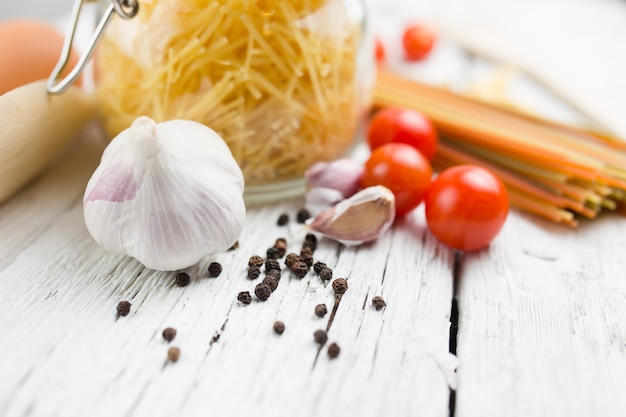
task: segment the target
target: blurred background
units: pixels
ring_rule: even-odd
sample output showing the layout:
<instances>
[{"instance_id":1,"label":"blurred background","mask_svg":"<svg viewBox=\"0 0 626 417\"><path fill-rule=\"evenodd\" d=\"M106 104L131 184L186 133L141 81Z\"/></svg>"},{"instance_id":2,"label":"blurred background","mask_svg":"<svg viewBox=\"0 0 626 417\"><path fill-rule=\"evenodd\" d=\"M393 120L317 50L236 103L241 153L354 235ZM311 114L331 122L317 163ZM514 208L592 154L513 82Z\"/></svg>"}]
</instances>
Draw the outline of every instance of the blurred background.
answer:
<instances>
[{"instance_id":1,"label":"blurred background","mask_svg":"<svg viewBox=\"0 0 626 417\"><path fill-rule=\"evenodd\" d=\"M464 93L491 95L485 99L508 99L525 108L542 107L535 109L542 115L570 123L588 122L593 119L593 124L609 125L612 132L626 139L626 119L622 115L626 105L626 1L622 0L367 0L372 11L370 22L374 33L385 45L388 57L387 64L395 72L430 84ZM0 21L15 17L29 16L53 20L58 28L62 29L72 8L73 0L0 0ZM405 62L400 51L400 32L403 27L415 21L433 25L438 31L439 40L429 59L416 63ZM545 106L546 100L535 100L536 96L550 94L564 103L558 106ZM529 88L529 82L537 86Z\"/></svg>"},{"instance_id":2,"label":"blurred background","mask_svg":"<svg viewBox=\"0 0 626 417\"><path fill-rule=\"evenodd\" d=\"M0 3L0 20L15 17L28 16L42 18L48 18L55 17L65 12L70 11L74 0L14 0L2 0Z\"/></svg>"}]
</instances>

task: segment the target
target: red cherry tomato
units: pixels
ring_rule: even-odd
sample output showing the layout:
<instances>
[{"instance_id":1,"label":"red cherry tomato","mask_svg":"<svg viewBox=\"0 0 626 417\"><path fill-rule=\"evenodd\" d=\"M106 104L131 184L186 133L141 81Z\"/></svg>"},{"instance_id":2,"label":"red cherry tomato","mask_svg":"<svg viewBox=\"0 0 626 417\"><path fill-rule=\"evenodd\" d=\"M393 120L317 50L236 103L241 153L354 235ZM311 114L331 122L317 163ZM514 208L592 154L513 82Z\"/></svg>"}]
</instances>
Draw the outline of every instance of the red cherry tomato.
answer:
<instances>
[{"instance_id":1,"label":"red cherry tomato","mask_svg":"<svg viewBox=\"0 0 626 417\"><path fill-rule=\"evenodd\" d=\"M386 53L384 45L380 39L379 38L375 38L375 57L377 62L380 63L385 61L386 57Z\"/></svg>"},{"instance_id":2,"label":"red cherry tomato","mask_svg":"<svg viewBox=\"0 0 626 417\"><path fill-rule=\"evenodd\" d=\"M416 61L424 59L429 54L433 47L436 39L436 36L432 29L426 26L418 24L413 24L406 28L403 34L402 42L406 58L411 61Z\"/></svg>"},{"instance_id":3,"label":"red cherry tomato","mask_svg":"<svg viewBox=\"0 0 626 417\"><path fill-rule=\"evenodd\" d=\"M451 248L469 251L485 247L493 240L502 228L509 210L509 203L505 187L500 180L487 170L478 166L462 165L446 169L433 181L425 199L425 209L428 228L437 239Z\"/></svg>"},{"instance_id":4,"label":"red cherry tomato","mask_svg":"<svg viewBox=\"0 0 626 417\"><path fill-rule=\"evenodd\" d=\"M388 188L393 192L396 202L396 216L402 216L415 208L422 202L430 183L432 169L428 160L416 149L409 145L401 143L388 143L374 149L365 164L364 171L361 182L363 188L376 185L382 185Z\"/></svg>"},{"instance_id":5,"label":"red cherry tomato","mask_svg":"<svg viewBox=\"0 0 626 417\"><path fill-rule=\"evenodd\" d=\"M369 125L367 135L369 145L372 150L384 144L392 142L404 143L412 146L418 149L428 160L432 160L434 156L438 142L438 138L436 130L432 123L424 116L419 112L409 109L388 107L380 110L372 117Z\"/></svg>"}]
</instances>

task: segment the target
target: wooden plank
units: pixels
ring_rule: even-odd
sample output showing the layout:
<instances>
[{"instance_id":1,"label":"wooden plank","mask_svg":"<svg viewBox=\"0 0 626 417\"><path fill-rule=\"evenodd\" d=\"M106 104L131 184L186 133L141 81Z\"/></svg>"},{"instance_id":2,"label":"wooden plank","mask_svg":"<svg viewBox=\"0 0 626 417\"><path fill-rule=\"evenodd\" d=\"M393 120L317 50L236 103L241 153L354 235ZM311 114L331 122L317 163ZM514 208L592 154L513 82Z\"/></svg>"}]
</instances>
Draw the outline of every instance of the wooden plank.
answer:
<instances>
[{"instance_id":1,"label":"wooden plank","mask_svg":"<svg viewBox=\"0 0 626 417\"><path fill-rule=\"evenodd\" d=\"M290 251L299 251L305 232L294 220L288 228L275 226L279 213L288 212L293 219L302 201L298 199L250 210L238 249L207 258L188 270L193 281L184 289L173 284L175 273L149 271L132 259L104 251L94 243L83 224L81 199L84 186L98 159L102 146L86 141L61 164L0 209L0 246L4 251L0 267L0 370L0 416L203 415L214 412L232 415L260 412L275 415L410 415L414 409L427 416L447 417L448 387L444 371L448 345L449 312L452 288L450 255L426 234L421 211L406 219L376 243L350 249L322 238L315 256L335 269L335 277L347 277L350 288L342 299L329 332L330 342L336 341L342 348L340 356L330 361L324 348L319 354L311 333L326 326L328 318L320 319L313 314L314 305L324 302L331 309L335 298L330 286L312 272L301 281L286 271L277 290L268 301L245 306L234 300L239 291L253 289L257 282L246 279L247 259L253 254L262 254L279 237L287 237ZM181 347L181 360L176 364L165 363L168 345L160 335L165 326L175 327L179 332L172 344ZM122 298L133 302L130 316L118 318L114 309ZM206 266L215 259L225 267L220 278L208 278ZM389 306L380 312L371 307L372 296L383 295ZM281 337L274 334L271 326L276 319L285 321L287 329Z\"/></svg>"},{"instance_id":2,"label":"wooden plank","mask_svg":"<svg viewBox=\"0 0 626 417\"><path fill-rule=\"evenodd\" d=\"M71 145L66 151L66 155L77 151L82 157L64 158L61 162L57 161L55 169L51 169L43 174L29 187L0 206L0 230L2 230L2 239L0 243L0 270L7 266L22 249L33 242L60 214L67 210L69 205L76 204L81 198L88 179L98 163L100 155L105 145L94 129L87 128L82 139Z\"/></svg>"},{"instance_id":3,"label":"wooden plank","mask_svg":"<svg viewBox=\"0 0 626 417\"><path fill-rule=\"evenodd\" d=\"M622 416L626 407L626 380L626 283L624 279L626 223L622 217L607 216L581 226L579 230L567 230L520 216L511 216L502 234L489 249L466 257L459 288L459 312L458 354L461 364L458 372L457 417L476 416Z\"/></svg>"}]
</instances>

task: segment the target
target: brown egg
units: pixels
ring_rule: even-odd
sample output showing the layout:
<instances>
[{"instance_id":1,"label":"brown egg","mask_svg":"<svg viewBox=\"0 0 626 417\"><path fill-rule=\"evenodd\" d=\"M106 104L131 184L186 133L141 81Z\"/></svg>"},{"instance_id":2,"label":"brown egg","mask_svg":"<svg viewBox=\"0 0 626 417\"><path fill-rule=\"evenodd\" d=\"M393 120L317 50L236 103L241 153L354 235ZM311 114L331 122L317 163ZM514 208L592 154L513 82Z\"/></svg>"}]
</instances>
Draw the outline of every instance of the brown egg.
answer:
<instances>
[{"instance_id":1,"label":"brown egg","mask_svg":"<svg viewBox=\"0 0 626 417\"><path fill-rule=\"evenodd\" d=\"M32 19L14 19L0 22L0 95L19 86L35 81L48 78L59 59L62 48L64 38L52 25L46 22ZM68 73L74 66L78 60L78 55L73 51L69 62L63 73Z\"/></svg>"}]
</instances>

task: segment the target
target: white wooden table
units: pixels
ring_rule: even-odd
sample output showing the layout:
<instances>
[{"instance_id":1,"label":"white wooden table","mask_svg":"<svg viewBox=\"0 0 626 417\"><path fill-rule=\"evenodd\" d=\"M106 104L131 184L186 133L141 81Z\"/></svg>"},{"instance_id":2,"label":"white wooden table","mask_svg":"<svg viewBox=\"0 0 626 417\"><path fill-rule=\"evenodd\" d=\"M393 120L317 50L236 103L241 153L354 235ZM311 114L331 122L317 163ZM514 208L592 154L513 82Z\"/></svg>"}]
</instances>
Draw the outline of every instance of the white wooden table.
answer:
<instances>
[{"instance_id":1,"label":"white wooden table","mask_svg":"<svg viewBox=\"0 0 626 417\"><path fill-rule=\"evenodd\" d=\"M610 213L572 230L513 211L500 235L488 249L457 257L428 234L421 209L396 224L390 232L372 244L350 249L322 238L314 257L334 268L334 277L345 277L350 287L340 301L329 330L329 341L340 345L342 353L333 360L313 340L313 331L329 326L329 315L322 319L314 315L315 304L325 303L331 311L336 299L330 286L312 272L300 280L287 271L269 300L243 305L235 299L239 291L252 291L257 282L246 278L248 257L263 253L279 236L288 239L288 251L299 251L304 237L294 218L303 200L298 199L250 209L237 249L206 259L188 271L192 279L186 288L174 285L175 273L151 272L132 259L108 253L94 243L83 224L82 197L86 182L98 163L104 144L86 134L59 162L25 190L0 207L0 416L205 416L209 415L316 416L624 416L626 407L626 220ZM118 318L115 307L121 299L132 302L130 315ZM207 267L214 260L225 268L218 278L208 278ZM176 364L166 361L169 346L179 346L182 355ZM385 298L388 307L377 312L370 300L377 294ZM160 334L166 327L177 328L177 337L169 344ZM285 322L286 331L280 337L271 330L276 319ZM276 226L280 213L290 213L290 226ZM466 64L463 74L470 74L481 63ZM416 68L426 79L433 74L429 68ZM447 59L448 51L439 51L440 59Z\"/></svg>"}]
</instances>

